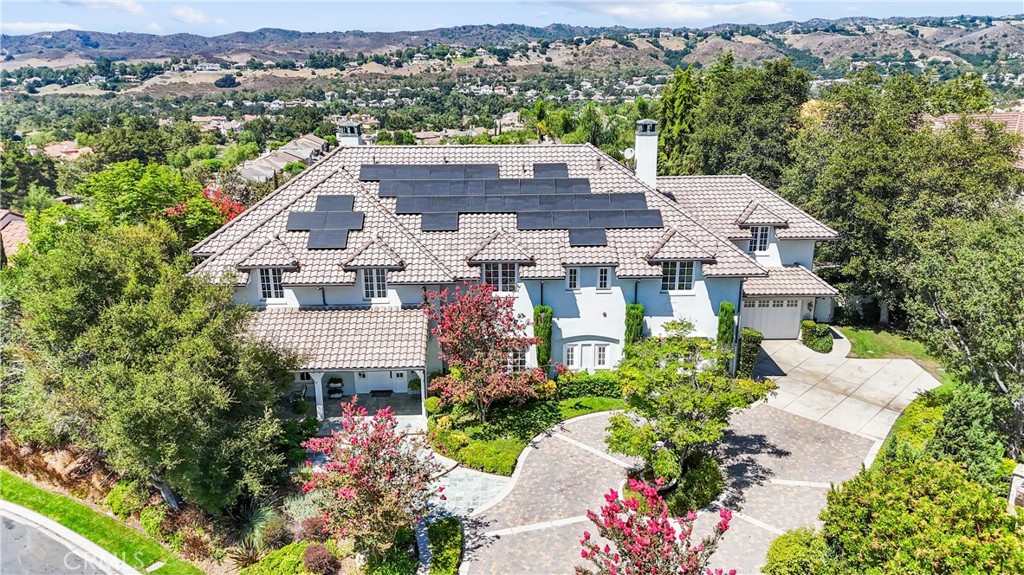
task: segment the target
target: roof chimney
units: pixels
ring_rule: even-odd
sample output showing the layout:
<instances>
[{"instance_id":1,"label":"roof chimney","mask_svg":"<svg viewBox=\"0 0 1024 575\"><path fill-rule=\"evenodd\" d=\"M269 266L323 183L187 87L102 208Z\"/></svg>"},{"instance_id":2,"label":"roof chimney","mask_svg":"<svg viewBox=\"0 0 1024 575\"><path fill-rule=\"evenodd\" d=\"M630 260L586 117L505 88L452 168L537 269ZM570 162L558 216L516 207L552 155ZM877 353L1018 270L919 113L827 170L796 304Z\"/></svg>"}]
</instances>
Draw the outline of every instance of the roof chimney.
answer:
<instances>
[{"instance_id":1,"label":"roof chimney","mask_svg":"<svg viewBox=\"0 0 1024 575\"><path fill-rule=\"evenodd\" d=\"M650 119L642 119L636 122L635 143L635 175L640 180L653 188L656 187L657 171L658 141L657 122Z\"/></svg>"},{"instance_id":2,"label":"roof chimney","mask_svg":"<svg viewBox=\"0 0 1024 575\"><path fill-rule=\"evenodd\" d=\"M350 119L338 122L336 134L339 146L355 146L366 145L361 135L361 128L360 124Z\"/></svg>"}]
</instances>

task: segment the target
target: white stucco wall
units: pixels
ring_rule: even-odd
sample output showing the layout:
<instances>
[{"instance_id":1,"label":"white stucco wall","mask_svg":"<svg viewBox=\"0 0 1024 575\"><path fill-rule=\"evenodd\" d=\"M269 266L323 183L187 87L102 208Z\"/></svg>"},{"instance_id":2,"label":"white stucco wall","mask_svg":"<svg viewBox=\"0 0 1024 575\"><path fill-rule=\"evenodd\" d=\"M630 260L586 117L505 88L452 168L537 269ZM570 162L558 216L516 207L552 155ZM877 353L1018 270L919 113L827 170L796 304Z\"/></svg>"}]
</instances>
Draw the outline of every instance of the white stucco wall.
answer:
<instances>
[{"instance_id":1,"label":"white stucco wall","mask_svg":"<svg viewBox=\"0 0 1024 575\"><path fill-rule=\"evenodd\" d=\"M660 279L640 281L638 288L638 302L644 304L647 328L651 335L664 335L664 323L675 320L687 320L694 324L694 335L705 337L715 337L717 330L717 312L722 301L731 301L738 309L739 305L741 279L737 278L704 278L699 266L695 266L693 290L689 292L662 292Z\"/></svg>"},{"instance_id":2,"label":"white stucco wall","mask_svg":"<svg viewBox=\"0 0 1024 575\"><path fill-rule=\"evenodd\" d=\"M758 253L746 252L762 265L778 267L784 265L800 264L810 269L812 268L815 245L815 240L779 240L775 234L775 229L771 228L769 236L769 245L767 251ZM733 243L742 250L746 251L749 247L749 240L738 240Z\"/></svg>"}]
</instances>

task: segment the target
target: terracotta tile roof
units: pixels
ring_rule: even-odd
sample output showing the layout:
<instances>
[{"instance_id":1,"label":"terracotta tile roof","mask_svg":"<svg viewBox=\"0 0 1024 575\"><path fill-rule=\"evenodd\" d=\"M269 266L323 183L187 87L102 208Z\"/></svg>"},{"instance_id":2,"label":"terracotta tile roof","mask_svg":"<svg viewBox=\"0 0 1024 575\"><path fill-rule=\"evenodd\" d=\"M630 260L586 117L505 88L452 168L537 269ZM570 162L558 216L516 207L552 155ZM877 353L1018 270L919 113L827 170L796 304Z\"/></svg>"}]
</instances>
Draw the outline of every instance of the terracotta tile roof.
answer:
<instances>
[{"instance_id":1,"label":"terracotta tile roof","mask_svg":"<svg viewBox=\"0 0 1024 575\"><path fill-rule=\"evenodd\" d=\"M254 250L236 266L241 270L247 270L255 268L273 267L292 268L297 268L298 264L298 260L295 256L281 240L275 236L259 247Z\"/></svg>"},{"instance_id":2,"label":"terracotta tile roof","mask_svg":"<svg viewBox=\"0 0 1024 575\"><path fill-rule=\"evenodd\" d=\"M426 316L422 309L381 308L365 309L322 309L271 308L258 312L249 332L254 336L294 350L302 356L302 370L404 369L425 367L428 329Z\"/></svg>"},{"instance_id":3,"label":"terracotta tile roof","mask_svg":"<svg viewBox=\"0 0 1024 575\"><path fill-rule=\"evenodd\" d=\"M767 267L768 277L746 279L743 283L743 296L748 297L791 296L811 296L826 297L838 295L838 290L830 285L806 268L800 265L780 267Z\"/></svg>"},{"instance_id":4,"label":"terracotta tile roof","mask_svg":"<svg viewBox=\"0 0 1024 575\"><path fill-rule=\"evenodd\" d=\"M741 227L745 227L757 225L767 225L779 227L788 227L788 220L780 216L768 208L757 200L752 200L736 220L737 225Z\"/></svg>"},{"instance_id":5,"label":"terracotta tile roof","mask_svg":"<svg viewBox=\"0 0 1024 575\"><path fill-rule=\"evenodd\" d=\"M1024 135L1024 112L996 112L992 113L987 113L971 114L970 116L975 122L986 121L990 121L1002 124L1007 132L1018 135ZM944 129L958 121L962 117L958 114L947 114L942 116L929 118L934 128L939 129ZM1018 169L1024 170L1024 146L1018 150L1018 159L1015 165Z\"/></svg>"},{"instance_id":6,"label":"terracotta tile roof","mask_svg":"<svg viewBox=\"0 0 1024 575\"><path fill-rule=\"evenodd\" d=\"M746 175L730 176L675 176L658 178L658 189L671 197L688 213L720 234L731 239L750 239L750 232L737 223L754 200L764 209L786 222L789 226L775 230L778 239L813 239L830 240L839 237L836 232Z\"/></svg>"},{"instance_id":7,"label":"terracotta tile roof","mask_svg":"<svg viewBox=\"0 0 1024 575\"><path fill-rule=\"evenodd\" d=\"M28 230L26 221L22 215L7 209L0 209L0 240L5 256L8 258L16 253L20 245L28 241Z\"/></svg>"},{"instance_id":8,"label":"terracotta tile roof","mask_svg":"<svg viewBox=\"0 0 1024 575\"><path fill-rule=\"evenodd\" d=\"M647 255L647 260L656 261L690 259L706 261L713 261L714 257L676 229L669 229L654 250Z\"/></svg>"},{"instance_id":9,"label":"terracotta tile roof","mask_svg":"<svg viewBox=\"0 0 1024 575\"><path fill-rule=\"evenodd\" d=\"M368 241L354 252L350 258L343 262L344 268L376 268L401 269L405 267L405 262L382 238L378 237Z\"/></svg>"},{"instance_id":10,"label":"terracotta tile roof","mask_svg":"<svg viewBox=\"0 0 1024 575\"><path fill-rule=\"evenodd\" d=\"M677 230L710 256L702 268L706 277L740 277L765 274L763 268L721 234L690 216L683 205L672 201L635 178L632 172L591 145L525 145L521 146L362 146L340 147L195 246L191 252L207 258L192 271L218 277L233 270L271 237L277 236L300 263L297 270L283 273L284 285L331 285L355 283L356 276L349 263L357 252L379 238L406 265L388 272L388 283L425 284L479 279L480 268L474 264L489 258L508 257L533 263L521 267L520 276L527 279L563 279L565 265L616 265L619 277L660 277L661 265L646 258L658 245L668 228ZM396 197L378 197L379 182L358 179L363 164L446 164L497 164L501 178L532 178L534 164L565 163L570 178L588 178L592 194L645 193L647 207L661 211L663 228L607 229L607 247L570 247L567 230L519 230L515 213L462 213L457 231L421 231L421 214L396 214ZM287 218L290 211L313 211L319 195L353 195L353 211L364 213L363 229L350 231L345 249L306 249L307 231L287 231ZM730 218L735 218L750 201L748 197Z\"/></svg>"}]
</instances>

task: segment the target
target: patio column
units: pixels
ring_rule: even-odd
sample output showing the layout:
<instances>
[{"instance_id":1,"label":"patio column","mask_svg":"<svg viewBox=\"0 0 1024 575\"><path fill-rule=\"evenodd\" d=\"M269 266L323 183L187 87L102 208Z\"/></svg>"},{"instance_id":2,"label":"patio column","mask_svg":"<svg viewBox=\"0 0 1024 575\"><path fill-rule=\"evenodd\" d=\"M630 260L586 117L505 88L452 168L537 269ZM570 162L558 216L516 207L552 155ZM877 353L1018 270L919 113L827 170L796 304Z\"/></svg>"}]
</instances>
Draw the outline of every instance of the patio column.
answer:
<instances>
[{"instance_id":1,"label":"patio column","mask_svg":"<svg viewBox=\"0 0 1024 575\"><path fill-rule=\"evenodd\" d=\"M426 379L426 373L425 369L421 370L420 369L421 388L420 386L421 396L421 414L426 417L425 408L425 400L427 396L427 389L428 383Z\"/></svg>"},{"instance_id":2,"label":"patio column","mask_svg":"<svg viewBox=\"0 0 1024 575\"><path fill-rule=\"evenodd\" d=\"M325 413L322 381L325 374L324 372L310 372L310 375L314 382L314 386L316 409L316 416L318 421L323 421L325 418Z\"/></svg>"}]
</instances>

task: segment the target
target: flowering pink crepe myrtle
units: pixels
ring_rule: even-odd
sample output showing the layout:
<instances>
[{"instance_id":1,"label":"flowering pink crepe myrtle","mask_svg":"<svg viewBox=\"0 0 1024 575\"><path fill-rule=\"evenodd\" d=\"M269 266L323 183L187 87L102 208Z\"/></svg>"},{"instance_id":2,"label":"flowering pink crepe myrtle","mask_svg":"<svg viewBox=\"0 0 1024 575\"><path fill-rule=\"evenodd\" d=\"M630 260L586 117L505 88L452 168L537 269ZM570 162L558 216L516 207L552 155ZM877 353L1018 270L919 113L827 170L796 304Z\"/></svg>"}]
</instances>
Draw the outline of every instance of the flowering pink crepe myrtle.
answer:
<instances>
[{"instance_id":1,"label":"flowering pink crepe myrtle","mask_svg":"<svg viewBox=\"0 0 1024 575\"><path fill-rule=\"evenodd\" d=\"M735 575L736 570L708 569L707 564L723 534L728 530L732 515L729 510L720 509L720 519L711 535L696 544L691 543L693 524L697 516L695 511L689 511L685 517L674 520L669 517L667 506L654 487L630 478L628 488L643 495L646 507L641 511L641 502L631 495L623 501L615 490L610 490L605 496L606 504L602 506L599 514L588 510L587 516L597 526L599 536L611 543L602 546L595 542L589 532L583 533L581 557L591 562L593 567L576 566L577 575Z\"/></svg>"},{"instance_id":2,"label":"flowering pink crepe myrtle","mask_svg":"<svg viewBox=\"0 0 1024 575\"><path fill-rule=\"evenodd\" d=\"M326 456L327 461L321 467L313 467L311 478L303 487L304 492L316 491L321 492L320 507L326 531L335 537L352 537L365 550L380 558L390 548L399 529L412 526L422 515L430 498L441 491L431 485L440 468L419 436L406 435L398 431L396 420L389 407L380 410L371 419L355 397L350 403L342 403L341 429L333 431L330 437L310 438L303 446Z\"/></svg>"}]
</instances>

